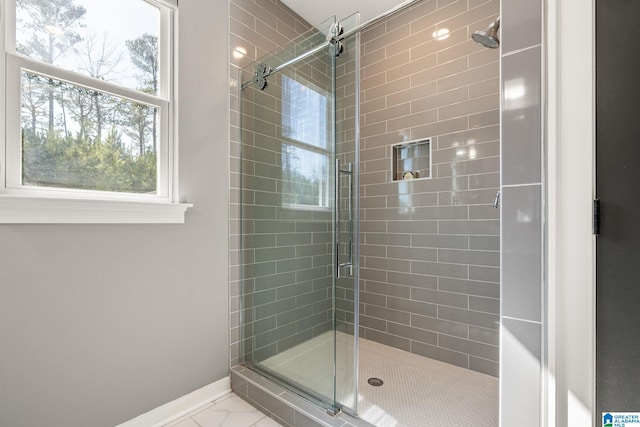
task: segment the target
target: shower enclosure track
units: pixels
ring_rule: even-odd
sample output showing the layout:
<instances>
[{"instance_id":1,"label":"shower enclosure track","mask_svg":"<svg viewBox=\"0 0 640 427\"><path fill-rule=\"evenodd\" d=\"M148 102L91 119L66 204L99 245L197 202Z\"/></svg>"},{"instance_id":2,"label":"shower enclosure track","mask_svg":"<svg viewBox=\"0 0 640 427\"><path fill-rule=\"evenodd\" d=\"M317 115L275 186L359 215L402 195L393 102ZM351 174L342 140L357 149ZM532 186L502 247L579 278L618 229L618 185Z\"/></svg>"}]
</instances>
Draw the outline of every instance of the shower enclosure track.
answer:
<instances>
[{"instance_id":1,"label":"shower enclosure track","mask_svg":"<svg viewBox=\"0 0 640 427\"><path fill-rule=\"evenodd\" d=\"M420 0L407 0L388 11L375 17L368 21L348 30L343 31L311 49L271 69L267 72L259 76L265 78L282 70L289 66L318 52L336 42L340 42L348 37L361 31L383 19L390 15L398 12L410 6ZM253 79L242 83L241 89L245 89L257 81L257 76Z\"/></svg>"}]
</instances>

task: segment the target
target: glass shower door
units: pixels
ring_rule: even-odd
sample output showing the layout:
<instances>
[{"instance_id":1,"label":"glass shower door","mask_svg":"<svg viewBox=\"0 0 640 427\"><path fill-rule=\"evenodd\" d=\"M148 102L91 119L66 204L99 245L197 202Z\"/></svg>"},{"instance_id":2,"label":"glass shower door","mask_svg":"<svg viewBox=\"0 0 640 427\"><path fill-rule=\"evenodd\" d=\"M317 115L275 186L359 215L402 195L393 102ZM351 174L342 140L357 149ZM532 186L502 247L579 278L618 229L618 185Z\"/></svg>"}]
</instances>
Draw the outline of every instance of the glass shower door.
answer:
<instances>
[{"instance_id":1,"label":"glass shower door","mask_svg":"<svg viewBox=\"0 0 640 427\"><path fill-rule=\"evenodd\" d=\"M342 53L336 58L335 85L335 124L336 178L336 210L337 214L335 228L336 242L335 321L336 387L336 399L345 411L353 415L357 414L358 370L358 300L359 254L358 247L359 223L358 219L359 205L359 157L358 146L359 82L358 78L360 46L359 35L356 34L342 40ZM356 14L341 21L341 25L346 29L358 27L360 15Z\"/></svg>"},{"instance_id":2,"label":"glass shower door","mask_svg":"<svg viewBox=\"0 0 640 427\"><path fill-rule=\"evenodd\" d=\"M336 58L331 53L331 46L315 49L324 43L336 20L333 19L306 34L299 40L243 71L241 97L241 151L242 163L241 186L242 303L243 363L332 410L344 407L355 411L355 351L353 327L347 331L345 310L338 307L346 304L347 288L354 294L354 269L347 264L353 260L354 211L354 162L350 171L345 155L339 157L336 142ZM300 53L313 52L296 61Z\"/></svg>"}]
</instances>

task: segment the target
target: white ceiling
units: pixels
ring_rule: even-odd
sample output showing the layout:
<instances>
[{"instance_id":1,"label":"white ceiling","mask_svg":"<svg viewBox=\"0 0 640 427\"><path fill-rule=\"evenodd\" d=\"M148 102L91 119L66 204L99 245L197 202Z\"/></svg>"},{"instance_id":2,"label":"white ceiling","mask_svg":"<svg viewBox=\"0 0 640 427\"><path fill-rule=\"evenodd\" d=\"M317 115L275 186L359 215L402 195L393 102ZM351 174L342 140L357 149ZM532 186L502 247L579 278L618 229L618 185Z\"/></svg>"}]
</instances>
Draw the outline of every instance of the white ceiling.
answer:
<instances>
[{"instance_id":1,"label":"white ceiling","mask_svg":"<svg viewBox=\"0 0 640 427\"><path fill-rule=\"evenodd\" d=\"M406 3L406 0L280 0L305 19L311 24L315 26L334 15L339 19L349 16L356 12L360 12L360 22L364 23L392 9L396 6L402 3Z\"/></svg>"}]
</instances>

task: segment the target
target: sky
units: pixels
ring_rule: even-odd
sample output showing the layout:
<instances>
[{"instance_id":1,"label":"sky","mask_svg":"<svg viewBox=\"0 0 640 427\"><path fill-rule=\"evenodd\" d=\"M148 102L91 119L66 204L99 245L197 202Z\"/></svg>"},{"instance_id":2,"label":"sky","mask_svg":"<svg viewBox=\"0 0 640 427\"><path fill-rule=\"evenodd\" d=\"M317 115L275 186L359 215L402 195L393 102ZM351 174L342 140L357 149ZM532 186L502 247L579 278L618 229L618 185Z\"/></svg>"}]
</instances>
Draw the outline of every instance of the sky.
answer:
<instances>
[{"instance_id":1,"label":"sky","mask_svg":"<svg viewBox=\"0 0 640 427\"><path fill-rule=\"evenodd\" d=\"M102 48L103 35L107 35L108 45L113 46L116 51L112 58L120 58L117 67L104 79L134 89L142 85L137 78L142 72L132 64L125 41L135 39L146 33L157 36L160 32L160 13L158 8L143 0L73 0L74 4L83 6L86 10L83 20L85 27L76 31L86 40L91 33L96 36L95 47ZM74 50L68 50L63 58L54 62L57 66L84 74L89 74L82 70L82 60L85 56L86 48L84 41L80 41L74 46ZM16 36L18 43L23 42L31 37L33 31L20 24L20 19L31 19L26 13L20 14L19 5L16 13L18 17ZM72 132L78 130L78 126L69 115L65 121L68 130ZM136 147L136 142L128 136L123 134L122 139L125 144ZM60 107L57 103L55 107L56 114L60 114ZM93 53L94 60L101 56L97 53Z\"/></svg>"},{"instance_id":2,"label":"sky","mask_svg":"<svg viewBox=\"0 0 640 427\"><path fill-rule=\"evenodd\" d=\"M118 68L119 73L106 79L131 87L136 87L135 75L139 72L130 62L128 50L124 41L136 39L145 33L159 36L159 10L143 0L75 0L75 4L84 6L86 10L84 18L85 27L79 31L83 36L94 33L98 36L98 40L102 40L103 34L108 34L108 38L117 48L121 53L121 61ZM70 68L80 68L79 59L69 55L62 64ZM30 35L18 27L16 36L19 41L26 38ZM82 41L75 46L81 50Z\"/></svg>"},{"instance_id":3,"label":"sky","mask_svg":"<svg viewBox=\"0 0 640 427\"><path fill-rule=\"evenodd\" d=\"M133 39L138 37L146 32L157 36L159 33L159 12L157 8L142 0L76 0L76 4L83 4L87 12L85 16L85 21L87 25L87 30L92 30L99 33L107 32L124 47L124 41ZM153 21L157 25L152 25Z\"/></svg>"}]
</instances>

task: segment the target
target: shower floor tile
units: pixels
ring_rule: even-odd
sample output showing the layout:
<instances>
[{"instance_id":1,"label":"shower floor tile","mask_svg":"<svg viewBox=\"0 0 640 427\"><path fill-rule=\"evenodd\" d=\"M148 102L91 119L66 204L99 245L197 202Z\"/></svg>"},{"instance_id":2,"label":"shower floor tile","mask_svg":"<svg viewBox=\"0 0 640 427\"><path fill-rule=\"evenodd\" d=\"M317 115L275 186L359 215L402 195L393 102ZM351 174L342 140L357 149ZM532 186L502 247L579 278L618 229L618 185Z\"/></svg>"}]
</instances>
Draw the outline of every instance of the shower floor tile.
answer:
<instances>
[{"instance_id":1,"label":"shower floor tile","mask_svg":"<svg viewBox=\"0 0 640 427\"><path fill-rule=\"evenodd\" d=\"M360 418L379 427L422 427L443 425L457 427L498 427L498 378L430 359L364 339L359 340L358 414ZM332 378L326 374L331 371L333 356L333 332L328 332L266 360L263 364L274 371L279 372L319 393L331 396ZM348 394L353 381L348 368L352 366L352 336L338 332L336 337L338 348L338 389L344 391L337 396L342 403L352 401L353 397ZM382 379L384 383L380 388L369 385L366 380L373 377Z\"/></svg>"}]
</instances>

